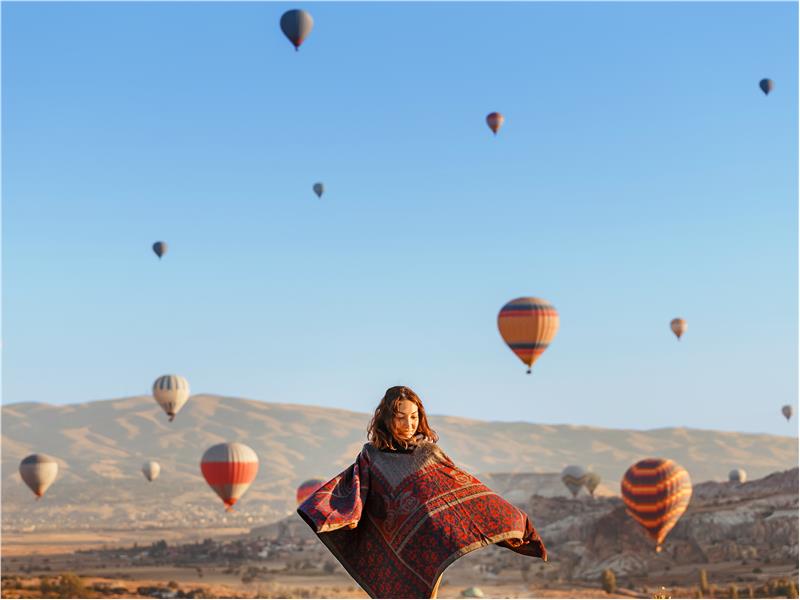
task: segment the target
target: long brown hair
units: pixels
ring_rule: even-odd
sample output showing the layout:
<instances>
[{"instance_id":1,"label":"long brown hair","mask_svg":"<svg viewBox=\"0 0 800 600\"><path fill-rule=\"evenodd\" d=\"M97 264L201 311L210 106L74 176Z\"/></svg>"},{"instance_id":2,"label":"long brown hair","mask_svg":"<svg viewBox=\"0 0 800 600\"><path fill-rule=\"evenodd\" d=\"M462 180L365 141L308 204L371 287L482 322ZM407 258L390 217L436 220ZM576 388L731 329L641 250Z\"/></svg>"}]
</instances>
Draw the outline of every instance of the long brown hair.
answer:
<instances>
[{"instance_id":1,"label":"long brown hair","mask_svg":"<svg viewBox=\"0 0 800 600\"><path fill-rule=\"evenodd\" d=\"M394 417L397 411L397 404L404 400L412 402L417 406L419 418L416 435L420 435L430 441L434 442L438 441L438 435L430 428L424 407L419 397L410 388L403 386L395 386L388 389L376 409L368 428L368 434L371 444L379 450L395 450L395 444L406 447L405 443L399 441L394 431Z\"/></svg>"}]
</instances>

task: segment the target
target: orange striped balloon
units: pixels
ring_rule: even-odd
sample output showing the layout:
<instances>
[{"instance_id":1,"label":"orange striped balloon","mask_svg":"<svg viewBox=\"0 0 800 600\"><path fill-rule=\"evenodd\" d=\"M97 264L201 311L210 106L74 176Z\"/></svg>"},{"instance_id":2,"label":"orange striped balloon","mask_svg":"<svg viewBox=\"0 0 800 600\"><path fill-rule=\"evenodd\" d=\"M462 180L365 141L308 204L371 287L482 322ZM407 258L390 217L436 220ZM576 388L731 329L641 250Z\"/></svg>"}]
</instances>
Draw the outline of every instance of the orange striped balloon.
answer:
<instances>
[{"instance_id":1,"label":"orange striped balloon","mask_svg":"<svg viewBox=\"0 0 800 600\"><path fill-rule=\"evenodd\" d=\"M259 462L256 453L249 447L243 444L234 442L217 444L209 448L204 454L201 461L201 471L208 484L217 494L226 506L226 510L231 511L233 506L241 497L250 486L258 473Z\"/></svg>"},{"instance_id":2,"label":"orange striped balloon","mask_svg":"<svg viewBox=\"0 0 800 600\"><path fill-rule=\"evenodd\" d=\"M532 366L553 340L558 330L560 322L558 312L548 301L534 297L521 297L507 303L500 311L498 315L498 326L501 336L510 348L528 368L527 373L530 374Z\"/></svg>"},{"instance_id":3,"label":"orange striped balloon","mask_svg":"<svg viewBox=\"0 0 800 600\"><path fill-rule=\"evenodd\" d=\"M650 458L639 461L627 470L621 482L621 493L628 514L646 530L648 534L656 543L656 551L660 552L663 541L687 509L692 495L692 485L688 472L674 461L667 459Z\"/></svg>"},{"instance_id":4,"label":"orange striped balloon","mask_svg":"<svg viewBox=\"0 0 800 600\"><path fill-rule=\"evenodd\" d=\"M497 112L493 112L486 116L486 120L487 124L494 134L496 135L499 130L502 126L505 120L503 115Z\"/></svg>"}]
</instances>

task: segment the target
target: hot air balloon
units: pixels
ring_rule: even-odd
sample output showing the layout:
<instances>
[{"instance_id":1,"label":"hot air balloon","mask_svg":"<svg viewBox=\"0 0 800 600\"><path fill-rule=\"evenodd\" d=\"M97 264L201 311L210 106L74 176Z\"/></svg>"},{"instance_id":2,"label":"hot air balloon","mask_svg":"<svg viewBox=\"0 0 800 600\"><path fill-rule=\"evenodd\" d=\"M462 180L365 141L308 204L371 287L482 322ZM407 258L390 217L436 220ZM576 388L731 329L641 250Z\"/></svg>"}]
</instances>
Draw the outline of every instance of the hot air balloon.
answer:
<instances>
[{"instance_id":1,"label":"hot air balloon","mask_svg":"<svg viewBox=\"0 0 800 600\"><path fill-rule=\"evenodd\" d=\"M317 478L304 481L297 489L296 494L296 501L298 505L303 503L308 497L326 482Z\"/></svg>"},{"instance_id":2,"label":"hot air balloon","mask_svg":"<svg viewBox=\"0 0 800 600\"><path fill-rule=\"evenodd\" d=\"M159 463L152 461L148 461L143 464L142 468L142 472L147 480L151 482L158 478L161 469Z\"/></svg>"},{"instance_id":3,"label":"hot air balloon","mask_svg":"<svg viewBox=\"0 0 800 600\"><path fill-rule=\"evenodd\" d=\"M784 405L781 410L781 411L783 415L786 419L787 421L791 419L793 413L793 409L791 405Z\"/></svg>"},{"instance_id":4,"label":"hot air balloon","mask_svg":"<svg viewBox=\"0 0 800 600\"><path fill-rule=\"evenodd\" d=\"M37 499L41 498L46 491L56 479L58 471L58 464L54 458L44 454L33 454L24 458L19 465L19 472L22 479L25 483L33 492L36 495Z\"/></svg>"},{"instance_id":5,"label":"hot air balloon","mask_svg":"<svg viewBox=\"0 0 800 600\"><path fill-rule=\"evenodd\" d=\"M162 241L157 241L152 246L154 253L158 256L159 260L165 255L168 249L167 243Z\"/></svg>"},{"instance_id":6,"label":"hot air balloon","mask_svg":"<svg viewBox=\"0 0 800 600\"><path fill-rule=\"evenodd\" d=\"M673 332L677 337L679 341L681 337L686 331L688 326L685 320L681 318L675 318L670 322L670 327Z\"/></svg>"},{"instance_id":7,"label":"hot air balloon","mask_svg":"<svg viewBox=\"0 0 800 600\"><path fill-rule=\"evenodd\" d=\"M527 373L530 374L532 366L553 340L559 328L559 315L555 308L545 300L533 297L521 297L507 303L500 311L498 317L498 327L501 335L506 343L510 348L528 368Z\"/></svg>"},{"instance_id":8,"label":"hot air balloon","mask_svg":"<svg viewBox=\"0 0 800 600\"><path fill-rule=\"evenodd\" d=\"M587 471L584 480L584 484L587 490L592 497L594 496L594 492L597 487L601 481L601 477L597 474L591 471Z\"/></svg>"},{"instance_id":9,"label":"hot air balloon","mask_svg":"<svg viewBox=\"0 0 800 600\"><path fill-rule=\"evenodd\" d=\"M310 33L313 27L313 19L309 13L303 10L292 9L283 14L280 20L280 26L283 33L292 43L297 51L301 45Z\"/></svg>"},{"instance_id":10,"label":"hot air balloon","mask_svg":"<svg viewBox=\"0 0 800 600\"><path fill-rule=\"evenodd\" d=\"M656 542L656 552L661 552L661 544L688 507L692 492L692 486L688 472L672 460L666 459L651 458L637 462L627 470L621 482L621 493L628 514L647 531L648 535Z\"/></svg>"},{"instance_id":11,"label":"hot air balloon","mask_svg":"<svg viewBox=\"0 0 800 600\"><path fill-rule=\"evenodd\" d=\"M169 421L172 422L176 415L187 401L190 394L189 383L185 378L179 375L163 375L156 380L153 385L153 395L155 399L169 417Z\"/></svg>"},{"instance_id":12,"label":"hot air balloon","mask_svg":"<svg viewBox=\"0 0 800 600\"><path fill-rule=\"evenodd\" d=\"M582 487L584 486L586 473L582 467L575 465L568 465L562 472L561 477L562 481L571 493L573 497L576 497Z\"/></svg>"},{"instance_id":13,"label":"hot air balloon","mask_svg":"<svg viewBox=\"0 0 800 600\"><path fill-rule=\"evenodd\" d=\"M497 112L493 112L488 114L486 118L486 122L489 127L493 132L496 135L499 130L502 126L505 119L503 115Z\"/></svg>"},{"instance_id":14,"label":"hot air balloon","mask_svg":"<svg viewBox=\"0 0 800 600\"><path fill-rule=\"evenodd\" d=\"M742 469L732 469L729 474L729 481L732 483L745 483L747 478L747 473Z\"/></svg>"},{"instance_id":15,"label":"hot air balloon","mask_svg":"<svg viewBox=\"0 0 800 600\"><path fill-rule=\"evenodd\" d=\"M766 78L759 81L759 86L765 95L767 95L772 91L774 87L774 82L770 79Z\"/></svg>"},{"instance_id":16,"label":"hot air balloon","mask_svg":"<svg viewBox=\"0 0 800 600\"><path fill-rule=\"evenodd\" d=\"M255 478L258 471L259 462L256 453L249 447L243 444L235 442L218 444L209 448L204 454L201 461L201 471L208 484L224 502L227 511L231 511L233 506L247 490Z\"/></svg>"},{"instance_id":17,"label":"hot air balloon","mask_svg":"<svg viewBox=\"0 0 800 600\"><path fill-rule=\"evenodd\" d=\"M320 199L324 192L324 187L323 183L319 182L318 182L313 185L313 190Z\"/></svg>"}]
</instances>

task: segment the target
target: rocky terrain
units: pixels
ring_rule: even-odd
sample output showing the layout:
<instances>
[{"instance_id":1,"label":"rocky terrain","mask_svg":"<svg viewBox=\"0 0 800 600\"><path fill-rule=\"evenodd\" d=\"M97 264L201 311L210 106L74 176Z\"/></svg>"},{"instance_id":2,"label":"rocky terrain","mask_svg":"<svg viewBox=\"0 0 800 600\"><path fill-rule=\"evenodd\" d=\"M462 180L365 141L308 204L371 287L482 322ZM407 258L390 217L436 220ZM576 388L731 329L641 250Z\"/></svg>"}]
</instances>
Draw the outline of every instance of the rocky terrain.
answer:
<instances>
[{"instance_id":1,"label":"rocky terrain","mask_svg":"<svg viewBox=\"0 0 800 600\"><path fill-rule=\"evenodd\" d=\"M534 495L517 504L528 512L548 548L549 561L545 570L547 578L559 580L597 582L603 570L611 568L622 580L661 582L665 585L678 585L691 573L703 568L723 581L759 580L753 569L763 572L767 566L778 568L782 576L793 577L797 575L798 555L798 469L795 468L742 484L710 482L696 484L688 510L668 537L661 553L655 552L651 541L626 513L622 501L615 497L567 499ZM500 574L503 570L523 568L528 563L525 559L498 547L477 552L456 563L451 569L480 565L485 572ZM315 537L307 525L294 515L279 522L252 530L250 536L306 543Z\"/></svg>"}]
</instances>

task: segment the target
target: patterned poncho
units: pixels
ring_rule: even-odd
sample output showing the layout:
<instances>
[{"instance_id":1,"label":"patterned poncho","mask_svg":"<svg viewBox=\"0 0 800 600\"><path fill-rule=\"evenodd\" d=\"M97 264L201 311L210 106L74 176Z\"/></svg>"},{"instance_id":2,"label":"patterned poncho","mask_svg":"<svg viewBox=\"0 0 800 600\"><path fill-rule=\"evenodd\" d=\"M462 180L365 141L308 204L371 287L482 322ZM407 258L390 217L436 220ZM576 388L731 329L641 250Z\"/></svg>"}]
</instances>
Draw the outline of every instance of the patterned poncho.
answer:
<instances>
[{"instance_id":1,"label":"patterned poncho","mask_svg":"<svg viewBox=\"0 0 800 600\"><path fill-rule=\"evenodd\" d=\"M298 512L359 585L373 598L429 598L439 577L452 562L472 551L491 544L498 544L521 554L546 559L546 551L543 543L526 514L493 492L473 476L458 468L436 444L424 440L409 453L379 451L369 443L365 445L353 465L322 486L299 506Z\"/></svg>"}]
</instances>

